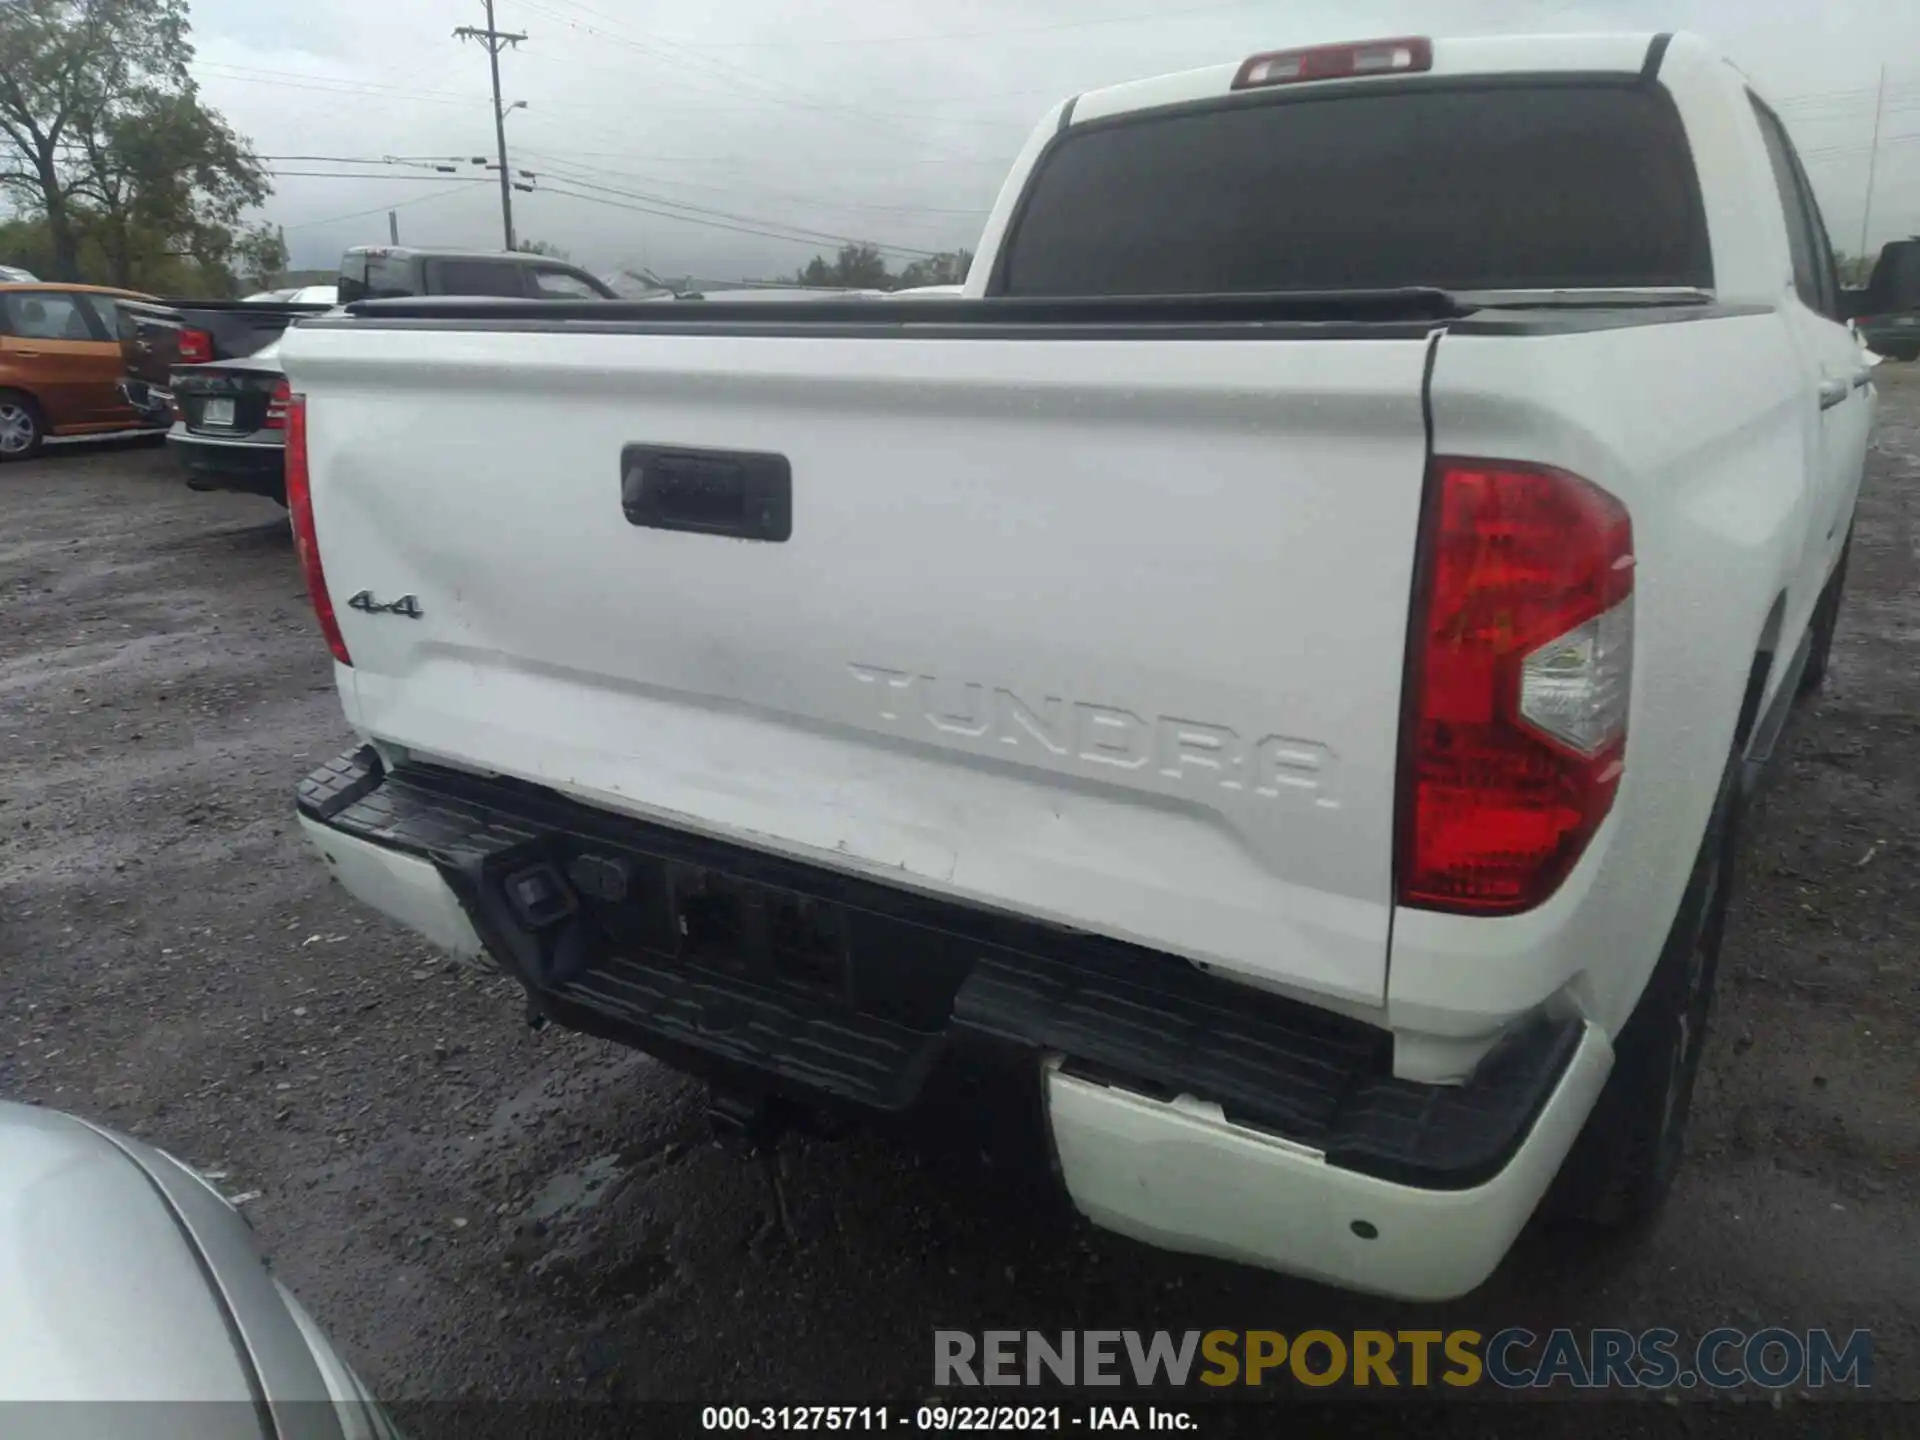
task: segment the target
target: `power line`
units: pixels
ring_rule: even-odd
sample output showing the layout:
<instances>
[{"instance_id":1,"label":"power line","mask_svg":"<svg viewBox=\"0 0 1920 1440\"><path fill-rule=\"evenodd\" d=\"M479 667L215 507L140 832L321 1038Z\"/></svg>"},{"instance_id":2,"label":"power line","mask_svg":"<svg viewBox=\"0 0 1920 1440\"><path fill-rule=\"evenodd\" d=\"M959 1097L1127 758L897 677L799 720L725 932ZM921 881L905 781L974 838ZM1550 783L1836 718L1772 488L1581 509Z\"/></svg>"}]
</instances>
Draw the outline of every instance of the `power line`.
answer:
<instances>
[{"instance_id":1,"label":"power line","mask_svg":"<svg viewBox=\"0 0 1920 1440\"><path fill-rule=\"evenodd\" d=\"M380 81L196 60L194 67L218 78L254 83L268 83L337 94L375 95L437 103L482 104L482 99L451 90L393 85ZM1819 92L1779 99L1774 106L1778 111L1811 104L1821 106L1846 97L1864 98L1874 95L1875 86L1856 89ZM1018 90L926 97L930 103L966 103L983 99L1055 93L1070 86L1041 86ZM810 98L785 102L821 110L866 114L890 118L941 119L932 112L863 111ZM618 35L607 35L538 5L530 5L566 25L624 44L657 58L670 58L637 41ZM1889 100L1920 100L1920 82L1909 82L1887 87ZM731 82L758 79L744 72L728 71L723 67L713 73ZM556 108L592 113L609 108L542 102ZM1838 119L1842 116L1794 116L1799 121ZM1889 104L1889 112L1919 107L1914 105ZM985 163L998 163L998 158L967 157ZM700 58L711 70L721 63ZM545 63L570 63L529 56Z\"/></svg>"},{"instance_id":2,"label":"power line","mask_svg":"<svg viewBox=\"0 0 1920 1440\"><path fill-rule=\"evenodd\" d=\"M310 72L297 72L196 62L196 67L215 79L313 92L324 95L363 97L382 102L403 100L459 107L485 105L484 99L446 90L419 89L364 82L345 77L316 76ZM622 114L631 115L631 105L586 105L573 102L541 100L541 109L602 117L617 108ZM1011 156L987 157L948 149L953 159L918 157L918 163L964 163L1003 168ZM941 119L936 116L900 112L887 119ZM556 13L542 10L565 25L584 28ZM617 37L606 37L644 51L644 47ZM786 104L798 103L762 96ZM810 105L801 108L826 108Z\"/></svg>"},{"instance_id":3,"label":"power line","mask_svg":"<svg viewBox=\"0 0 1920 1440\"><path fill-rule=\"evenodd\" d=\"M390 85L424 63L430 66L430 81L418 83L417 88L429 89L448 78L461 62L460 53L442 50L443 39L435 34L430 48L423 44L413 51L410 58L403 58L395 65L383 68L369 84Z\"/></svg>"},{"instance_id":4,"label":"power line","mask_svg":"<svg viewBox=\"0 0 1920 1440\"><path fill-rule=\"evenodd\" d=\"M446 157L436 160L388 156L372 157L355 157L331 155L256 155L254 159L270 162L299 162L394 166L406 168L452 173L452 162L465 159L468 157Z\"/></svg>"},{"instance_id":5,"label":"power line","mask_svg":"<svg viewBox=\"0 0 1920 1440\"><path fill-rule=\"evenodd\" d=\"M366 94L372 97L387 91L392 97L371 98L360 112L375 111L398 102L403 97L394 91L391 81L412 70L412 93L431 92L450 66L443 64L421 73L418 51L404 55L397 63L380 71L373 79L316 76L309 72L266 71L252 66L195 62L192 68L214 79L254 84L272 83L278 88L312 91L315 95ZM318 99L277 107L274 119L290 133L306 137ZM426 102L443 104L459 102L435 97Z\"/></svg>"},{"instance_id":6,"label":"power line","mask_svg":"<svg viewBox=\"0 0 1920 1440\"><path fill-rule=\"evenodd\" d=\"M1869 154L1875 147L1866 143L1827 147L1801 152L1801 160L1824 160ZM1912 143L1920 140L1920 132L1908 132L1887 136L1882 136L1878 143L1881 148L1895 144Z\"/></svg>"},{"instance_id":7,"label":"power line","mask_svg":"<svg viewBox=\"0 0 1920 1440\"><path fill-rule=\"evenodd\" d=\"M1870 100L1878 93L1878 86L1869 86L1859 89L1818 93L1784 98L1773 107L1777 110L1790 110L1810 107L1820 109L1851 105ZM1886 94L1898 97L1920 93L1920 83L1909 82L1888 87Z\"/></svg>"},{"instance_id":8,"label":"power line","mask_svg":"<svg viewBox=\"0 0 1920 1440\"><path fill-rule=\"evenodd\" d=\"M543 143L564 148L570 153L590 154L651 163L697 164L756 174L764 173L764 164L744 164L738 158L739 150L727 157L674 155L664 156L637 155L623 148L615 151L576 151L574 142L584 140L620 144L630 140L632 131L615 131L602 124L557 118L552 123L565 126L565 134L546 137ZM1017 147L1009 146L1005 154L993 157L952 154L931 155L924 153L903 155L896 152L853 162L868 173L880 170L899 171L906 167L942 166L991 171L997 183L1006 173ZM892 139L901 128L892 122L882 127L877 124L861 127L868 136L879 133L882 140ZM529 125L541 126L547 110L561 108L543 100L540 114L529 113Z\"/></svg>"},{"instance_id":9,"label":"power line","mask_svg":"<svg viewBox=\"0 0 1920 1440\"><path fill-rule=\"evenodd\" d=\"M1792 114L1781 117L1793 128L1815 125L1857 124L1868 116L1869 112L1858 112L1810 115ZM1884 113L1889 114L1920 110L1920 98L1906 101L1890 101L1884 107Z\"/></svg>"},{"instance_id":10,"label":"power line","mask_svg":"<svg viewBox=\"0 0 1920 1440\"><path fill-rule=\"evenodd\" d=\"M482 105L484 101L476 97L460 97L451 92L412 91L390 87L372 87L350 83L312 83L325 77L297 76L289 72L229 73L201 66L211 78L239 83L270 85L279 88L306 90L338 96L353 96L380 99L405 99L423 103L463 106Z\"/></svg>"},{"instance_id":11,"label":"power line","mask_svg":"<svg viewBox=\"0 0 1920 1440\"><path fill-rule=\"evenodd\" d=\"M342 171L281 170L266 167L266 173L277 178L331 178L376 181L426 181L447 184L468 183L468 179L457 175L431 176L418 174L380 173L369 173Z\"/></svg>"},{"instance_id":12,"label":"power line","mask_svg":"<svg viewBox=\"0 0 1920 1440\"><path fill-rule=\"evenodd\" d=\"M196 64L212 78L327 94L458 106L481 105L481 99L446 90L413 88L303 72L201 62ZM717 63L694 55L692 63L706 68L707 89L723 83L729 94L741 95L743 83L755 99L836 115L843 114L888 120L930 120L936 123L959 123L956 119L929 112L862 111L809 98L797 101L770 91L751 76L715 69ZM527 6L569 27L626 45L658 61L686 62L621 35L609 35L536 4ZM925 145L944 151L949 158L919 157L919 163L962 163L1003 168L1010 155L982 156L924 139ZM614 107L542 100L542 109L601 116ZM994 92L998 95L1049 93L1061 87L1037 87L1030 91ZM951 96L938 98L959 103L975 97ZM621 105L622 114L631 114L631 105Z\"/></svg>"},{"instance_id":13,"label":"power line","mask_svg":"<svg viewBox=\"0 0 1920 1440\"><path fill-rule=\"evenodd\" d=\"M731 93L754 92L771 102L859 123L866 134L876 120L882 124L902 118L919 120L927 117L898 115L831 103L807 92L768 83L763 76L726 65L689 50L680 50L669 42L635 40L631 35L603 31L529 0L521 0L526 7L574 28L627 47L676 67L700 66L708 79L720 82ZM922 138L922 145L984 162L985 158ZM569 8L592 16L609 25L620 23L584 5L570 4Z\"/></svg>"},{"instance_id":14,"label":"power line","mask_svg":"<svg viewBox=\"0 0 1920 1440\"><path fill-rule=\"evenodd\" d=\"M705 156L636 156L627 150L590 150L586 152L575 151L570 142L582 134L603 134L614 141L621 137L611 132L596 131L591 127L571 127L568 138L551 140L551 144L564 147L570 156L588 156L617 157L655 163L684 163L688 165L706 165L735 173L764 173L764 167L745 165L736 159L723 159ZM617 171L597 165L587 165L575 159L565 159L554 152L537 152L573 171L592 171L626 179L640 179L628 171ZM737 186L731 190L717 186L706 186L690 180L665 179L654 181L672 186L688 186L713 190L721 194L736 194ZM926 165L942 165L959 162L925 157L915 157ZM740 217L752 223L765 223L769 225L790 225L785 221L763 221L758 217ZM563 179L569 182L584 182L584 178L579 175L559 175L559 179ZM1003 161L994 161L996 169L1004 169ZM667 202L683 208L688 202ZM832 236L837 240L846 240L841 236ZM632 197L633 192L619 192ZM985 213L985 208L971 213Z\"/></svg>"},{"instance_id":15,"label":"power line","mask_svg":"<svg viewBox=\"0 0 1920 1440\"><path fill-rule=\"evenodd\" d=\"M610 158L654 164L687 164L723 169L764 172L764 164L757 165L729 157L637 154L625 150L595 151L568 148L571 154L596 158ZM915 163L926 165L967 164L1002 165L1001 161L966 161L921 157ZM583 127L581 133L600 136L609 139L619 139L612 131L598 131Z\"/></svg>"},{"instance_id":16,"label":"power line","mask_svg":"<svg viewBox=\"0 0 1920 1440\"><path fill-rule=\"evenodd\" d=\"M422 87L396 85L344 76L323 75L307 71L291 71L221 62L195 62L195 68L213 73L219 78L258 78L265 81L298 81L311 88L330 88L346 93L388 93L407 98L441 97L458 99L473 104L480 98L454 91Z\"/></svg>"},{"instance_id":17,"label":"power line","mask_svg":"<svg viewBox=\"0 0 1920 1440\"><path fill-rule=\"evenodd\" d=\"M1783 97L1774 102L1773 108L1777 111L1808 105L1818 106L1874 94L1874 87L1869 86L1862 89L1848 89L1825 92L1816 92L1795 96Z\"/></svg>"},{"instance_id":18,"label":"power line","mask_svg":"<svg viewBox=\"0 0 1920 1440\"><path fill-rule=\"evenodd\" d=\"M1035 95L1045 95L1057 102L1065 93L1071 93L1076 87L1057 83L1047 85L1000 91L984 91L960 95L946 95L914 96L916 100L931 104L954 103L973 103L981 100L1023 97Z\"/></svg>"},{"instance_id":19,"label":"power line","mask_svg":"<svg viewBox=\"0 0 1920 1440\"><path fill-rule=\"evenodd\" d=\"M862 110L863 114L889 119L926 120L949 124L960 124L991 129L1030 128L1028 119L945 116L929 111ZM662 109L698 113L723 113L758 108L751 104L692 104L654 97L622 102L622 109ZM528 55L522 58L537 64L559 67L572 72L586 71L618 77L631 82L632 70L590 64L570 58ZM763 101L776 98L770 95L752 97Z\"/></svg>"},{"instance_id":20,"label":"power line","mask_svg":"<svg viewBox=\"0 0 1920 1440\"><path fill-rule=\"evenodd\" d=\"M781 49L940 42L954 40L1003 37L1143 22L1156 22L1197 14L1265 4L1268 0L1215 0L1211 3L1178 8L1131 12L1127 14L1032 26L1004 27L986 31L928 33L909 35L831 37L822 39L795 39L747 42L726 41L709 44L697 41L675 40L666 41L692 49L713 48L717 49L774 48Z\"/></svg>"},{"instance_id":21,"label":"power line","mask_svg":"<svg viewBox=\"0 0 1920 1440\"><path fill-rule=\"evenodd\" d=\"M541 186L537 193L556 195L703 227L817 247L821 239L846 244L870 244L877 250L929 259L940 252L863 240L842 236L809 236L750 225L742 225L625 202L549 186Z\"/></svg>"},{"instance_id":22,"label":"power line","mask_svg":"<svg viewBox=\"0 0 1920 1440\"><path fill-rule=\"evenodd\" d=\"M791 233L794 237L816 242L874 244L877 248L928 257L938 252L904 246L885 244L860 237L822 231L760 216L744 215L645 192L626 190L571 176L560 176L567 184L616 196L623 199L719 219L744 225L782 230Z\"/></svg>"},{"instance_id":23,"label":"power line","mask_svg":"<svg viewBox=\"0 0 1920 1440\"><path fill-rule=\"evenodd\" d=\"M822 242L799 235L706 219L579 193L545 185L538 193L557 195L706 228L756 236L817 249ZM868 241L842 240L838 243L855 244L871 244L876 250L930 259L939 252Z\"/></svg>"},{"instance_id":24,"label":"power line","mask_svg":"<svg viewBox=\"0 0 1920 1440\"><path fill-rule=\"evenodd\" d=\"M304 221L281 227L286 230L295 230L339 223L444 198L452 191L431 192L367 209L317 220ZM469 189L487 184L483 180L470 179L464 182L464 188Z\"/></svg>"},{"instance_id":25,"label":"power line","mask_svg":"<svg viewBox=\"0 0 1920 1440\"><path fill-rule=\"evenodd\" d=\"M818 208L940 215L981 216L988 213L990 207L953 207L837 201L789 192L769 190L756 186L756 193L770 197L787 199ZM703 190L721 194L738 194L740 187L706 184L693 181L643 176L571 160L523 147L522 153L540 160L551 170L555 167L605 177ZM575 177L556 171L558 178L571 180Z\"/></svg>"}]
</instances>

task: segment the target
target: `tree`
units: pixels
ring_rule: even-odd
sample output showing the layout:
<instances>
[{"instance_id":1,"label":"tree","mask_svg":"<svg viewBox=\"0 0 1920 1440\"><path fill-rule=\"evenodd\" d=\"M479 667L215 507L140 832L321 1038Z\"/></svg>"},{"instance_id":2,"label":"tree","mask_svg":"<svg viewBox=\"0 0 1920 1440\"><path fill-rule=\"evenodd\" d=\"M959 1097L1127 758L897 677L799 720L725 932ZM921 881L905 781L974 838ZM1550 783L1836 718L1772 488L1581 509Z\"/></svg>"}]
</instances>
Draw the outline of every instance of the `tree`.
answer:
<instances>
[{"instance_id":1,"label":"tree","mask_svg":"<svg viewBox=\"0 0 1920 1440\"><path fill-rule=\"evenodd\" d=\"M888 272L885 259L876 245L848 243L841 247L835 260L830 263L820 256L815 257L794 276L797 283L805 286L872 289L888 288L892 278Z\"/></svg>"},{"instance_id":2,"label":"tree","mask_svg":"<svg viewBox=\"0 0 1920 1440\"><path fill-rule=\"evenodd\" d=\"M289 259L286 244L277 230L262 223L251 227L238 238L233 247L234 267L240 277L255 289L270 288L276 279L286 271Z\"/></svg>"},{"instance_id":3,"label":"tree","mask_svg":"<svg viewBox=\"0 0 1920 1440\"><path fill-rule=\"evenodd\" d=\"M45 224L35 218L14 218L0 222L0 263L23 268L37 275L46 276L51 274L51 255Z\"/></svg>"},{"instance_id":4,"label":"tree","mask_svg":"<svg viewBox=\"0 0 1920 1440\"><path fill-rule=\"evenodd\" d=\"M803 286L872 289L890 289L965 282L974 255L969 249L940 253L908 263L897 276L890 274L878 248L870 244L844 244L832 262L818 255L794 275L795 282Z\"/></svg>"},{"instance_id":5,"label":"tree","mask_svg":"<svg viewBox=\"0 0 1920 1440\"><path fill-rule=\"evenodd\" d=\"M88 173L75 190L98 208L93 227L108 260L112 283L127 287L142 282L142 261L158 254L186 255L208 271L224 271L240 239L234 234L242 211L264 200L268 188L257 161L217 113L204 108L190 92L176 95L149 92L109 121L104 136L87 138ZM264 258L255 244L254 259Z\"/></svg>"},{"instance_id":6,"label":"tree","mask_svg":"<svg viewBox=\"0 0 1920 1440\"><path fill-rule=\"evenodd\" d=\"M521 240L513 248L518 252L538 255L565 261L571 258L566 251L550 242L539 240Z\"/></svg>"},{"instance_id":7,"label":"tree","mask_svg":"<svg viewBox=\"0 0 1920 1440\"><path fill-rule=\"evenodd\" d=\"M1869 281L1877 256L1857 256L1843 252L1837 252L1834 257L1840 283L1844 286L1856 288L1865 287Z\"/></svg>"},{"instance_id":8,"label":"tree","mask_svg":"<svg viewBox=\"0 0 1920 1440\"><path fill-rule=\"evenodd\" d=\"M959 284L965 281L973 259L973 251L962 249L951 252L942 252L926 259L912 261L904 267L899 277L899 283L902 288L941 284Z\"/></svg>"},{"instance_id":9,"label":"tree","mask_svg":"<svg viewBox=\"0 0 1920 1440\"><path fill-rule=\"evenodd\" d=\"M51 278L80 280L83 251L91 241L108 278L129 285L183 257L206 269L221 269L234 245L233 227L243 209L264 199L270 186L250 147L201 101L186 66L193 56L185 0L10 0L0 7L0 184L45 224Z\"/></svg>"}]
</instances>

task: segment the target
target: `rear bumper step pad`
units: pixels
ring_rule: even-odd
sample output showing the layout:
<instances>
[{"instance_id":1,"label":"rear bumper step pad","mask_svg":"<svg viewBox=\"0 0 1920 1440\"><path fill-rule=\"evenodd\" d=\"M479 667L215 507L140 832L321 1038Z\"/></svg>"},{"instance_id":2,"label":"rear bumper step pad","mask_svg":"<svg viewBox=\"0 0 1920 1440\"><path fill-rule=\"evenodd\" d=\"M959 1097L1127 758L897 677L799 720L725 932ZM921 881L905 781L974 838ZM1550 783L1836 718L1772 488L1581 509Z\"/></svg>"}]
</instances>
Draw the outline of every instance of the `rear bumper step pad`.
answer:
<instances>
[{"instance_id":1,"label":"rear bumper step pad","mask_svg":"<svg viewBox=\"0 0 1920 1440\"><path fill-rule=\"evenodd\" d=\"M1388 1032L1204 972L1179 958L894 887L601 810L525 783L414 763L389 773L368 746L317 769L299 787L301 814L344 835L432 862L497 960L526 986L536 1008L568 1027L629 1043L739 1093L756 1094L960 1146L999 1170L1048 1166L1043 1069L1057 1055L1066 1074L1163 1101L1182 1094L1218 1104L1227 1120L1321 1151L1333 1166L1423 1189L1475 1187L1499 1172L1520 1145L1580 1043L1580 1024L1538 1017L1499 1043L1465 1086L1429 1086L1392 1078Z\"/></svg>"}]
</instances>

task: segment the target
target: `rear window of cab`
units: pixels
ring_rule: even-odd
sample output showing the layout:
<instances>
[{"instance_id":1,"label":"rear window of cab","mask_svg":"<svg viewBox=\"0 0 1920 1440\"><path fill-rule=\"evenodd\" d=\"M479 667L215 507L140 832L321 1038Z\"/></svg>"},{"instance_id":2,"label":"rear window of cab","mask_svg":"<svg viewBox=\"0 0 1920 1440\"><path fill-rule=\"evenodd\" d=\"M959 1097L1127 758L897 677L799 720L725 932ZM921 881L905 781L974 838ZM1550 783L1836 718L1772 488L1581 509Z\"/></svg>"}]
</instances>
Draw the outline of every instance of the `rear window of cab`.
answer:
<instances>
[{"instance_id":1,"label":"rear window of cab","mask_svg":"<svg viewBox=\"0 0 1920 1440\"><path fill-rule=\"evenodd\" d=\"M992 293L1026 297L1230 293L1417 286L1469 291L1712 286L1712 265L1704 212L1685 128L1663 88L1633 81L1521 79L1517 83L1373 82L1339 91L1245 95L1070 126L1045 152L1016 211Z\"/></svg>"}]
</instances>

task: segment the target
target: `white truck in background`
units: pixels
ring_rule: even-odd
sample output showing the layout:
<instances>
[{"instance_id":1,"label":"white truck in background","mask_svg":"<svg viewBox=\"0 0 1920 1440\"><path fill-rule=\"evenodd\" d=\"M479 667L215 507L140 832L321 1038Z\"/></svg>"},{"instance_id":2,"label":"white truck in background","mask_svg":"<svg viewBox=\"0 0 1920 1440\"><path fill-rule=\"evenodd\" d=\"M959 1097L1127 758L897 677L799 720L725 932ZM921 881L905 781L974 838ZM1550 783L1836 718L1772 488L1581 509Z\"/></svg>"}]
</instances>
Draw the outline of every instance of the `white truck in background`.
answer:
<instances>
[{"instance_id":1,"label":"white truck in background","mask_svg":"<svg viewBox=\"0 0 1920 1440\"><path fill-rule=\"evenodd\" d=\"M365 742L302 783L301 821L347 890L448 947L518 978L535 1016L632 1044L712 1080L717 1120L763 1139L791 1119L870 1122L1051 1183L1094 1222L1151 1242L1403 1297L1447 1298L1479 1285L1541 1202L1608 1226L1644 1221L1673 1177L1707 1017L1743 795L1797 696L1826 671L1875 396L1812 193L1782 125L1736 69L1693 36L1382 41L1281 52L1080 95L1044 118L1005 183L962 297L779 307L408 300L362 304L289 331L289 489L297 538L349 721Z\"/></svg>"}]
</instances>

